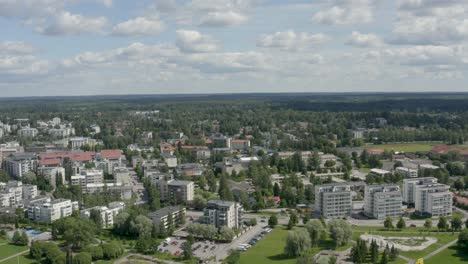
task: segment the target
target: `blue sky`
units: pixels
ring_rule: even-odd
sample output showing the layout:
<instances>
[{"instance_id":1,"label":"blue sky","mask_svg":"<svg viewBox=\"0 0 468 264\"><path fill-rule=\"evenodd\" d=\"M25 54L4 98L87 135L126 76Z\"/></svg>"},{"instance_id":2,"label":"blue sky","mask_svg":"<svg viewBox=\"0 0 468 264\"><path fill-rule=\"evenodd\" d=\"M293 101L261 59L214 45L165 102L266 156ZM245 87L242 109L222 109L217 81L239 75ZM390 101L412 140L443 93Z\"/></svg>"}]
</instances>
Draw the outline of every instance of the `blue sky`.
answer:
<instances>
[{"instance_id":1,"label":"blue sky","mask_svg":"<svg viewBox=\"0 0 468 264\"><path fill-rule=\"evenodd\" d=\"M314 1L260 0L146 0L140 1L110 0L0 0L0 96L123 94L275 92L378 92L401 91L415 92L438 91L467 91L468 37L468 0L318 0Z\"/></svg>"}]
</instances>

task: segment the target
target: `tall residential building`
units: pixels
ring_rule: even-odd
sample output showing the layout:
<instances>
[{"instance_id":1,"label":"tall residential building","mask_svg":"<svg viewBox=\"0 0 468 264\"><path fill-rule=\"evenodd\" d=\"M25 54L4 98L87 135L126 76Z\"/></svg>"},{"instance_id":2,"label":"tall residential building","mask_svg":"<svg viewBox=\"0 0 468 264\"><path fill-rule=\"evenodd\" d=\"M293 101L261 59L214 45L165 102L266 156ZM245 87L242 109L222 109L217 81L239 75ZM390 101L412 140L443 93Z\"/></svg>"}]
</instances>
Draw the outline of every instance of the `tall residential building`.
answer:
<instances>
[{"instance_id":1,"label":"tall residential building","mask_svg":"<svg viewBox=\"0 0 468 264\"><path fill-rule=\"evenodd\" d=\"M104 174L102 170L90 169L83 169L85 170L81 170L80 175L77 175L71 176L71 184L74 185L80 185L83 191L85 190L87 185L90 184L102 184L104 181Z\"/></svg>"},{"instance_id":2,"label":"tall residential building","mask_svg":"<svg viewBox=\"0 0 468 264\"><path fill-rule=\"evenodd\" d=\"M89 143L89 138L85 137L74 137L69 139L70 143L72 149L78 149L85 145Z\"/></svg>"},{"instance_id":3,"label":"tall residential building","mask_svg":"<svg viewBox=\"0 0 468 264\"><path fill-rule=\"evenodd\" d=\"M115 217L123 210L125 206L125 202L111 202L107 207L105 206L98 206L90 208L83 210L81 210L80 215L85 218L89 218L91 214L91 211L95 210L96 211L100 214L102 221L102 227L107 228L109 228L113 226Z\"/></svg>"},{"instance_id":4,"label":"tall residential building","mask_svg":"<svg viewBox=\"0 0 468 264\"><path fill-rule=\"evenodd\" d=\"M346 183L331 183L333 184L315 185L315 211L319 213L325 218L340 218L345 217L350 215L352 210L352 201L351 186Z\"/></svg>"},{"instance_id":5,"label":"tall residential building","mask_svg":"<svg viewBox=\"0 0 468 264\"><path fill-rule=\"evenodd\" d=\"M189 202L193 201L194 197L194 182L190 181L174 180L172 180L167 183L168 189L168 194L169 200L174 199L178 202Z\"/></svg>"},{"instance_id":6,"label":"tall residential building","mask_svg":"<svg viewBox=\"0 0 468 264\"><path fill-rule=\"evenodd\" d=\"M420 213L429 215L433 217L436 216L446 216L452 214L452 194L449 190L449 186L444 184L435 183L435 184L420 185L416 186L415 191L415 210Z\"/></svg>"},{"instance_id":7,"label":"tall residential building","mask_svg":"<svg viewBox=\"0 0 468 264\"><path fill-rule=\"evenodd\" d=\"M369 216L374 218L381 219L388 217L400 217L402 214L402 196L399 185L388 184L390 185L370 185L366 186L365 190L364 205L364 210L365 214Z\"/></svg>"},{"instance_id":8,"label":"tall residential building","mask_svg":"<svg viewBox=\"0 0 468 264\"><path fill-rule=\"evenodd\" d=\"M5 168L8 173L12 176L18 179L21 179L25 173L30 172L34 172L37 167L37 156L32 153L14 153L5 160Z\"/></svg>"},{"instance_id":9,"label":"tall residential building","mask_svg":"<svg viewBox=\"0 0 468 264\"><path fill-rule=\"evenodd\" d=\"M61 218L71 216L73 211L78 210L78 202L72 202L71 200L63 199L59 199L51 201L50 199L47 201L38 201L40 202L30 204L27 209L29 219L35 221L45 223L51 223Z\"/></svg>"},{"instance_id":10,"label":"tall residential building","mask_svg":"<svg viewBox=\"0 0 468 264\"><path fill-rule=\"evenodd\" d=\"M243 209L241 205L236 202L217 200L212 200L207 203L206 209L205 207L203 214L202 221L205 224L213 225L219 228L223 226L226 226L230 228L237 228L241 226L241 220Z\"/></svg>"},{"instance_id":11,"label":"tall residential building","mask_svg":"<svg viewBox=\"0 0 468 264\"><path fill-rule=\"evenodd\" d=\"M395 170L395 172L402 174L404 178L417 178L418 176L418 170L404 167L397 167Z\"/></svg>"},{"instance_id":12,"label":"tall residential building","mask_svg":"<svg viewBox=\"0 0 468 264\"><path fill-rule=\"evenodd\" d=\"M415 202L415 192L416 186L420 185L424 185L437 183L437 178L431 177L423 177L425 178L421 178L405 179L403 181L403 202L407 204L414 204Z\"/></svg>"}]
</instances>

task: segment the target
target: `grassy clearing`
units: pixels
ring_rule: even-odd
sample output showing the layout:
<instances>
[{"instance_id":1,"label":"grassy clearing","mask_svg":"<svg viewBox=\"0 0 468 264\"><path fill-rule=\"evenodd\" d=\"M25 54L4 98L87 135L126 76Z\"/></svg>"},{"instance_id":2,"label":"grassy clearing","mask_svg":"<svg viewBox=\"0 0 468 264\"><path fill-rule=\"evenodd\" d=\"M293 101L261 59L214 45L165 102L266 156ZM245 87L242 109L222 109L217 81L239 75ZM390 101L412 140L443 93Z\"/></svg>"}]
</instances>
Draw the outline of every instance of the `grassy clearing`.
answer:
<instances>
[{"instance_id":1,"label":"grassy clearing","mask_svg":"<svg viewBox=\"0 0 468 264\"><path fill-rule=\"evenodd\" d=\"M286 238L289 231L282 227L277 227L270 233L253 246L252 248L245 252L241 254L240 264L247 264L251 263L260 264L267 263L288 264L292 264L296 263L296 258L288 258L283 254ZM311 253L313 254L317 253L322 250L329 249L334 249L333 241L328 237L326 241L321 242L319 246L311 249ZM350 247L352 245L346 245L335 249L338 250L344 250Z\"/></svg>"},{"instance_id":2,"label":"grassy clearing","mask_svg":"<svg viewBox=\"0 0 468 264\"><path fill-rule=\"evenodd\" d=\"M25 246L18 246L7 244L5 245L1 245L0 248L0 260L1 260L8 257L26 250L29 248Z\"/></svg>"},{"instance_id":3,"label":"grassy clearing","mask_svg":"<svg viewBox=\"0 0 468 264\"><path fill-rule=\"evenodd\" d=\"M366 233L388 237L406 237L410 236L425 237L423 236L437 238L438 241L425 249L420 251L413 251L401 252L400 255L408 257L414 259L421 258L452 241L456 239L458 235L456 234L453 235L449 233L439 234L435 232L418 234L419 233L413 233L391 232L382 232L376 231L372 232L360 231L355 231L352 238L357 239L361 234Z\"/></svg>"},{"instance_id":4,"label":"grassy clearing","mask_svg":"<svg viewBox=\"0 0 468 264\"><path fill-rule=\"evenodd\" d=\"M365 147L376 149L386 150L390 151L401 152L422 152L429 151L437 144L433 143L410 143L406 144L391 144L371 145Z\"/></svg>"},{"instance_id":5,"label":"grassy clearing","mask_svg":"<svg viewBox=\"0 0 468 264\"><path fill-rule=\"evenodd\" d=\"M454 245L425 261L426 264L431 264L450 263L450 264L467 263L468 261L468 252L467 252L463 250L459 250L457 246L455 245Z\"/></svg>"},{"instance_id":6,"label":"grassy clearing","mask_svg":"<svg viewBox=\"0 0 468 264\"><path fill-rule=\"evenodd\" d=\"M2 264L28 264L35 263L35 260L33 260L29 258L25 255L22 255L17 258L13 258L2 262L0 262Z\"/></svg>"}]
</instances>

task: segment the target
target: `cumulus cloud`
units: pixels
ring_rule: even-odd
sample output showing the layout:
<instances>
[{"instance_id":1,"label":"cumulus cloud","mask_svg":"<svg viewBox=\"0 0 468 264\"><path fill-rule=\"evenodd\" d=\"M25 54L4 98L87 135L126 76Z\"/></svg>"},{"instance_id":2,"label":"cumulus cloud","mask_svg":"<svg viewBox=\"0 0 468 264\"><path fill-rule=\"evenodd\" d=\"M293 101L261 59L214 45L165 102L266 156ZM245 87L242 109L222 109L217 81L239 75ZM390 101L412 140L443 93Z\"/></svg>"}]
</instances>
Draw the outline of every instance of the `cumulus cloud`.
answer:
<instances>
[{"instance_id":1,"label":"cumulus cloud","mask_svg":"<svg viewBox=\"0 0 468 264\"><path fill-rule=\"evenodd\" d=\"M451 44L463 41L468 38L468 1L464 0L399 0L397 4L397 20L394 26L390 40L393 44L439 45Z\"/></svg>"},{"instance_id":2,"label":"cumulus cloud","mask_svg":"<svg viewBox=\"0 0 468 264\"><path fill-rule=\"evenodd\" d=\"M156 18L137 17L118 24L112 29L112 34L117 35L123 36L148 35L156 35L164 30L164 23Z\"/></svg>"},{"instance_id":3,"label":"cumulus cloud","mask_svg":"<svg viewBox=\"0 0 468 264\"><path fill-rule=\"evenodd\" d=\"M244 23L248 21L248 17L246 15L232 11L228 11L226 12L211 12L205 15L201 18L200 24L201 26L216 27L223 27L228 26L239 25Z\"/></svg>"},{"instance_id":4,"label":"cumulus cloud","mask_svg":"<svg viewBox=\"0 0 468 264\"><path fill-rule=\"evenodd\" d=\"M317 23L331 25L347 25L369 23L373 21L374 17L374 13L375 5L374 0L334 0L331 5L324 9L317 12L313 15L312 20Z\"/></svg>"},{"instance_id":5,"label":"cumulus cloud","mask_svg":"<svg viewBox=\"0 0 468 264\"><path fill-rule=\"evenodd\" d=\"M321 33L317 34L312 34L305 32L296 32L292 30L287 30L289 31L278 32L268 35L263 35L257 42L257 46L261 47L276 48L283 50L291 51L295 51L312 47L318 44L322 44L328 40L327 36Z\"/></svg>"},{"instance_id":6,"label":"cumulus cloud","mask_svg":"<svg viewBox=\"0 0 468 264\"><path fill-rule=\"evenodd\" d=\"M107 24L107 19L104 17L88 17L78 14L73 14L69 12L65 11L58 14L55 18L53 22L44 28L38 28L37 31L42 34L47 35L76 35L90 33L98 33L102 32L104 28Z\"/></svg>"},{"instance_id":7,"label":"cumulus cloud","mask_svg":"<svg viewBox=\"0 0 468 264\"><path fill-rule=\"evenodd\" d=\"M176 44L182 51L190 53L197 53L212 52L217 51L220 47L219 42L210 36L202 34L200 32L192 30L177 30L177 39Z\"/></svg>"},{"instance_id":8,"label":"cumulus cloud","mask_svg":"<svg viewBox=\"0 0 468 264\"><path fill-rule=\"evenodd\" d=\"M0 0L0 15L9 18L18 18L27 19L33 17L35 17L52 14L62 9L66 1L56 0L24 0L20 1L16 0Z\"/></svg>"},{"instance_id":9,"label":"cumulus cloud","mask_svg":"<svg viewBox=\"0 0 468 264\"><path fill-rule=\"evenodd\" d=\"M381 39L377 35L373 34L363 34L359 32L355 31L353 31L351 35L346 42L347 45L350 45L363 48L372 47L377 47L382 45L383 43Z\"/></svg>"}]
</instances>

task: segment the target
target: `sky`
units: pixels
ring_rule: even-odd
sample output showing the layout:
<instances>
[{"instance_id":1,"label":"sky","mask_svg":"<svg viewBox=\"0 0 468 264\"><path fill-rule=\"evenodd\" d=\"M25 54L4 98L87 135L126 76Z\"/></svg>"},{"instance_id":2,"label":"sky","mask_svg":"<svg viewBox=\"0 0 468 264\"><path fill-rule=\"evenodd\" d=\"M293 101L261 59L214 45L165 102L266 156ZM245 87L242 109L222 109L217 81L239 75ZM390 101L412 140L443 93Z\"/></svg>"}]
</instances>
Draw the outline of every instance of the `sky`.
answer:
<instances>
[{"instance_id":1,"label":"sky","mask_svg":"<svg viewBox=\"0 0 468 264\"><path fill-rule=\"evenodd\" d=\"M468 91L468 0L218 0L0 0L0 97L19 96L32 96L128 94L229 93L274 92L391 92Z\"/></svg>"}]
</instances>

